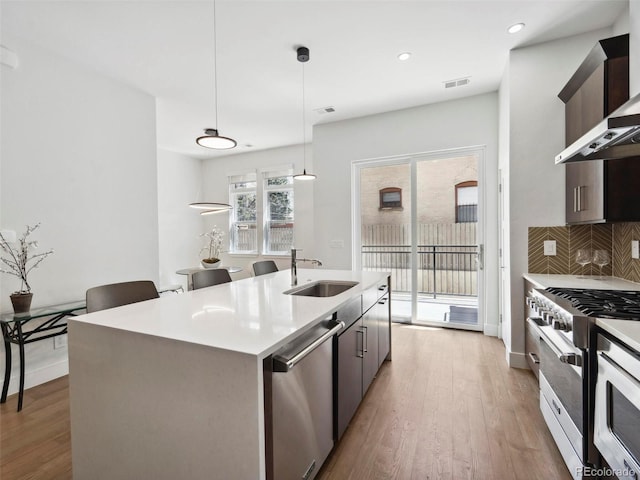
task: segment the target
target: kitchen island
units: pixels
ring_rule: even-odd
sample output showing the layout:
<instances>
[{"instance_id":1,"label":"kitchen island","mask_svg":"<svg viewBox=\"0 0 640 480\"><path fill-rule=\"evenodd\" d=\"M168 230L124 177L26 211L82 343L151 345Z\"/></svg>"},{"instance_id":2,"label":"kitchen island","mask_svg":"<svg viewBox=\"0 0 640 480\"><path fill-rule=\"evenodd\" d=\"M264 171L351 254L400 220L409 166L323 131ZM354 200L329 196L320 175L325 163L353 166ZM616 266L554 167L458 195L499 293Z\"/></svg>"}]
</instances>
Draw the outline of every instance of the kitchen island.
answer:
<instances>
[{"instance_id":1,"label":"kitchen island","mask_svg":"<svg viewBox=\"0 0 640 480\"><path fill-rule=\"evenodd\" d=\"M386 281L388 273L333 270L298 270L299 285L319 280L354 281L357 285L335 296L322 298L283 294L290 288L290 271L284 271L75 317L69 324L70 399L73 473L76 479L121 479L144 478L163 479L265 479L267 469L265 427L264 360L350 302Z\"/></svg>"}]
</instances>

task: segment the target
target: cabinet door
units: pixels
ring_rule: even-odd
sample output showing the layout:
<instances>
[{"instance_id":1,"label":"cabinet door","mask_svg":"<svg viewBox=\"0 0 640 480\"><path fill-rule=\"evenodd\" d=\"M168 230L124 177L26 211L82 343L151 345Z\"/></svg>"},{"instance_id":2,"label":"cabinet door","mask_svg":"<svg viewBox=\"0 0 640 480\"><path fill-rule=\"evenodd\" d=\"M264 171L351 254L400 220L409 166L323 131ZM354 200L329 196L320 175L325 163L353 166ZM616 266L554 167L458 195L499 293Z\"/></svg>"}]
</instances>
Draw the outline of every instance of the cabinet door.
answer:
<instances>
[{"instance_id":1,"label":"cabinet door","mask_svg":"<svg viewBox=\"0 0 640 480\"><path fill-rule=\"evenodd\" d=\"M358 320L337 338L338 345L337 374L337 413L336 417L337 427L337 439L341 438L350 421L359 405L362 398L362 382L364 333L362 327L362 320Z\"/></svg>"},{"instance_id":2,"label":"cabinet door","mask_svg":"<svg viewBox=\"0 0 640 480\"><path fill-rule=\"evenodd\" d=\"M604 220L605 216L604 187L604 165L602 160L566 164L566 219L567 223L577 223L594 222Z\"/></svg>"},{"instance_id":3,"label":"cabinet door","mask_svg":"<svg viewBox=\"0 0 640 480\"><path fill-rule=\"evenodd\" d=\"M566 165L566 223L580 223L600 221L604 219L604 174L602 161L571 163ZM605 66L603 63L590 75L567 103L565 109L565 134L567 146L578 139L602 120L606 115L605 94Z\"/></svg>"},{"instance_id":4,"label":"cabinet door","mask_svg":"<svg viewBox=\"0 0 640 480\"><path fill-rule=\"evenodd\" d=\"M379 320L379 312L376 307L377 303L363 317L364 343L363 374L362 387L363 395L367 390L374 378L377 372L379 364L378 359Z\"/></svg>"}]
</instances>

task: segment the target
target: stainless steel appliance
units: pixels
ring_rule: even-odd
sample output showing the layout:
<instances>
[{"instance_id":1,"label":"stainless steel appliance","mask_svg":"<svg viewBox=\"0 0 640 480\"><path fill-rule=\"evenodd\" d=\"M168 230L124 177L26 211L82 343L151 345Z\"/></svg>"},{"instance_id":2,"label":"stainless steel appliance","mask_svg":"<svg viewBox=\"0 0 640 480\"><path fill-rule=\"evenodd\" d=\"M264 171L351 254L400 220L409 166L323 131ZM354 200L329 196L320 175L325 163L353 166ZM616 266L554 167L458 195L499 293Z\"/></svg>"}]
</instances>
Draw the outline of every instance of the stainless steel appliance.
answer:
<instances>
[{"instance_id":1,"label":"stainless steel appliance","mask_svg":"<svg viewBox=\"0 0 640 480\"><path fill-rule=\"evenodd\" d=\"M535 290L526 298L529 309L528 323L540 338L540 369L539 373L540 389L540 408L546 423L570 472L575 479L581 479L583 470L587 457L585 446L584 388L587 375L585 371L588 367L586 352L575 345L573 338L573 315L547 297L543 291Z\"/></svg>"},{"instance_id":2,"label":"stainless steel appliance","mask_svg":"<svg viewBox=\"0 0 640 480\"><path fill-rule=\"evenodd\" d=\"M602 466L601 458L593 442L596 389L596 377L598 366L596 354L598 333L595 324L596 318L611 318L627 320L640 320L640 291L595 290L550 288L545 290L535 288L527 294L528 316L527 321L541 339L540 378L540 405L546 422L573 477L577 479L592 477L593 469Z\"/></svg>"},{"instance_id":3,"label":"stainless steel appliance","mask_svg":"<svg viewBox=\"0 0 640 480\"><path fill-rule=\"evenodd\" d=\"M606 118L555 157L556 164L569 162L595 160L607 160L640 156L640 94L629 100L613 112Z\"/></svg>"},{"instance_id":4,"label":"stainless steel appliance","mask_svg":"<svg viewBox=\"0 0 640 480\"><path fill-rule=\"evenodd\" d=\"M271 459L267 459L268 478L280 480L312 480L334 445L333 416L333 337L344 327L344 323L331 320L327 320L300 337L293 343L285 346L273 356L270 382L265 381L271 392L265 392L266 401L269 408L265 409L270 417L267 422L272 435L267 441L267 456L272 453Z\"/></svg>"},{"instance_id":5,"label":"stainless steel appliance","mask_svg":"<svg viewBox=\"0 0 640 480\"><path fill-rule=\"evenodd\" d=\"M598 348L597 361L598 369L595 398L595 412L594 441L595 445L609 466L608 473L615 475L620 479L630 479L637 480L640 473L640 353L601 333L598 337Z\"/></svg>"}]
</instances>

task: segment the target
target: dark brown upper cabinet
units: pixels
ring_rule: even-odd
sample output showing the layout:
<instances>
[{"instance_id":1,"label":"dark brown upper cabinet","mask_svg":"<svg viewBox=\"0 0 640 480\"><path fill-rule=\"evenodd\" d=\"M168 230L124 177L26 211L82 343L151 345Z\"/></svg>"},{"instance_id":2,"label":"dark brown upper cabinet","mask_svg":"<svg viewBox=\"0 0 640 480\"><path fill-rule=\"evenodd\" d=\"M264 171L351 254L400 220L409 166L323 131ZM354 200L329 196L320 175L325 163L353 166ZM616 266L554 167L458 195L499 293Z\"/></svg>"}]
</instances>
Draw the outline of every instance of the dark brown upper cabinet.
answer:
<instances>
[{"instance_id":1,"label":"dark brown upper cabinet","mask_svg":"<svg viewBox=\"0 0 640 480\"><path fill-rule=\"evenodd\" d=\"M601 40L597 43L559 94L559 98L565 103L565 144L570 145L625 102L629 97L629 34ZM566 164L566 223L571 224L632 221L640 221L640 189L636 186L640 175L640 157L624 159L606 161L598 160Z\"/></svg>"}]
</instances>

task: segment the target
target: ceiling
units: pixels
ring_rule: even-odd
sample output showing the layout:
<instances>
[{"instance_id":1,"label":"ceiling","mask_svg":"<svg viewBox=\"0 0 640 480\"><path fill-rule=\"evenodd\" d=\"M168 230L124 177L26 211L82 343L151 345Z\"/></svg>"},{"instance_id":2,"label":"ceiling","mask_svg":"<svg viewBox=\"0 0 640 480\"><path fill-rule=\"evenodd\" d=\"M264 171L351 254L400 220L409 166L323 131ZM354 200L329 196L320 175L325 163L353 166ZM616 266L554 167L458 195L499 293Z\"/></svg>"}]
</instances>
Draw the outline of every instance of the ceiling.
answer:
<instances>
[{"instance_id":1,"label":"ceiling","mask_svg":"<svg viewBox=\"0 0 640 480\"><path fill-rule=\"evenodd\" d=\"M1 1L3 44L11 49L4 35L18 36L157 97L157 137L159 147L199 158L204 158L302 143L302 65L296 61L295 47L302 45L309 47L311 60L305 64L306 141L310 140L313 125L437 102L498 90L510 49L610 26L628 8L628 0L604 0L400 1L216 0L218 127L221 135L235 137L240 147L220 154L194 144L204 128L215 128L213 1L24 1ZM445 90L444 81L470 76L469 85ZM507 34L507 27L517 22L526 22L526 28L516 35ZM314 109L332 105L336 113L317 114ZM411 59L401 63L396 55L409 50Z\"/></svg>"}]
</instances>

